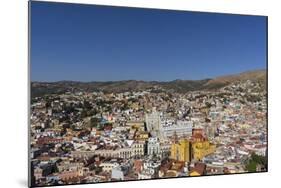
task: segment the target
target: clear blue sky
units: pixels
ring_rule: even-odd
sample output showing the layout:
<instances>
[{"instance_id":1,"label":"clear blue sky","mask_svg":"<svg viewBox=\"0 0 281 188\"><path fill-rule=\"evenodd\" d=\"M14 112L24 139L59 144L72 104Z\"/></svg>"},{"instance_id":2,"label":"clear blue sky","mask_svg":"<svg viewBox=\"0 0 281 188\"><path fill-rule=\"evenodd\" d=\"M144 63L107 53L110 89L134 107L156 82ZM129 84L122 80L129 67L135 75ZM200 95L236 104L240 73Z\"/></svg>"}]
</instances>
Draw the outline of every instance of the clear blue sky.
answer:
<instances>
[{"instance_id":1,"label":"clear blue sky","mask_svg":"<svg viewBox=\"0 0 281 188\"><path fill-rule=\"evenodd\" d=\"M258 16L247 16L174 11L100 6L39 2L32 2L31 9L31 81L48 81L71 80L81 81L138 80L145 80L168 81L178 79L202 79L251 70L266 68L266 17Z\"/></svg>"}]
</instances>

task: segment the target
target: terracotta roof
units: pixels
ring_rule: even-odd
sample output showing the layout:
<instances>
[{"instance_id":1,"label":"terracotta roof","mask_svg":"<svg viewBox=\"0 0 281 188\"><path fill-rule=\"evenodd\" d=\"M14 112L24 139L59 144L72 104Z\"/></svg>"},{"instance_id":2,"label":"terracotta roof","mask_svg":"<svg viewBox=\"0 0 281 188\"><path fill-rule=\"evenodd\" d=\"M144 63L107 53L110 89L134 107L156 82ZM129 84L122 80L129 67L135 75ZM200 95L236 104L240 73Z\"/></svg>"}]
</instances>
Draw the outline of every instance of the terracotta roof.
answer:
<instances>
[{"instance_id":1,"label":"terracotta roof","mask_svg":"<svg viewBox=\"0 0 281 188\"><path fill-rule=\"evenodd\" d=\"M196 163L195 165L191 170L191 172L195 172L194 171L201 175L203 175L206 168L206 165L203 163Z\"/></svg>"}]
</instances>

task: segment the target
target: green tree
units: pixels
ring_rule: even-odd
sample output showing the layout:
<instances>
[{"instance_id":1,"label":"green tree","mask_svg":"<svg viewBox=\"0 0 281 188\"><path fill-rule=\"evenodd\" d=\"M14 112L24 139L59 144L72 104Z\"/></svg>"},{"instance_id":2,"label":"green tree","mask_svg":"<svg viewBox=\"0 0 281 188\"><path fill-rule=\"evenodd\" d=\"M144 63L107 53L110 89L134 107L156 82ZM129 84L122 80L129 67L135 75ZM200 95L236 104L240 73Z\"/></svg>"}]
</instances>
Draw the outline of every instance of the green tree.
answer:
<instances>
[{"instance_id":1,"label":"green tree","mask_svg":"<svg viewBox=\"0 0 281 188\"><path fill-rule=\"evenodd\" d=\"M246 170L250 172L256 172L256 168L257 164L255 161L251 160L250 160L248 164L246 166Z\"/></svg>"},{"instance_id":2,"label":"green tree","mask_svg":"<svg viewBox=\"0 0 281 188\"><path fill-rule=\"evenodd\" d=\"M90 126L93 127L97 127L99 122L99 118L94 117L92 118L91 118L90 122Z\"/></svg>"},{"instance_id":3,"label":"green tree","mask_svg":"<svg viewBox=\"0 0 281 188\"><path fill-rule=\"evenodd\" d=\"M247 171L252 172L256 172L256 169L257 165L261 165L263 168L267 168L267 158L263 156L258 155L254 153L253 154L252 152L251 157L247 163L246 166L245 165Z\"/></svg>"}]
</instances>

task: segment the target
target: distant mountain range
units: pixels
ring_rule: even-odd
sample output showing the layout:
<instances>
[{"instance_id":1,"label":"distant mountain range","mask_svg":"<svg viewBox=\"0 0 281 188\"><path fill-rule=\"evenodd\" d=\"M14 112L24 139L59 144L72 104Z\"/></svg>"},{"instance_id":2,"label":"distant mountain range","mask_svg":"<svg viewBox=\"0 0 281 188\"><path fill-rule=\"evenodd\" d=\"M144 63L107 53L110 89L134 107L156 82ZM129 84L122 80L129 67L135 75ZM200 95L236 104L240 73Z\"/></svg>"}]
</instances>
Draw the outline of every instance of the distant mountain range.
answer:
<instances>
[{"instance_id":1,"label":"distant mountain range","mask_svg":"<svg viewBox=\"0 0 281 188\"><path fill-rule=\"evenodd\" d=\"M254 71L249 71L238 74L229 75L217 77L212 79L194 80L177 80L165 82L157 81L144 81L132 80L116 81L94 82L65 81L51 82L31 82L31 96L34 97L42 96L46 94L58 94L63 93L67 91L73 92L74 91L92 91L115 92L138 91L146 90L150 89L155 92L163 90L175 92L185 92L199 90L214 90L219 89L232 83L245 81L249 80L261 83L266 88L267 70L256 70Z\"/></svg>"}]
</instances>

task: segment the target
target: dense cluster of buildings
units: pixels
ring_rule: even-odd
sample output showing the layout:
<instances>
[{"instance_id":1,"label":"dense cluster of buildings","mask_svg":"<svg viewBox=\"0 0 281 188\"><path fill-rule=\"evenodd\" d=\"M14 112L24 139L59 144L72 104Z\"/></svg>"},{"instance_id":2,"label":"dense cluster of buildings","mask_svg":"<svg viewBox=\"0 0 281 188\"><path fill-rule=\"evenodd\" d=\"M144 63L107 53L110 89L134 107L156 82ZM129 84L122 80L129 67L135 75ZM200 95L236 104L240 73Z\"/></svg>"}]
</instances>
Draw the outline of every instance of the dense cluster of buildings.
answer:
<instances>
[{"instance_id":1,"label":"dense cluster of buildings","mask_svg":"<svg viewBox=\"0 0 281 188\"><path fill-rule=\"evenodd\" d=\"M32 181L34 185L50 185L84 183L174 177L195 176L217 174L239 173L248 172L247 165L253 153L266 157L267 151L267 111L266 92L259 84L247 80L247 82L232 84L216 91L194 91L186 93L180 93L161 91L155 92L151 90L134 92L112 93L78 91L80 92L67 92L60 94L52 94L32 99L31 112L31 167ZM266 171L266 165L257 165L257 171Z\"/></svg>"}]
</instances>

